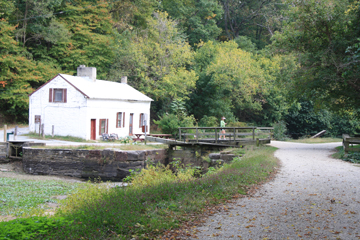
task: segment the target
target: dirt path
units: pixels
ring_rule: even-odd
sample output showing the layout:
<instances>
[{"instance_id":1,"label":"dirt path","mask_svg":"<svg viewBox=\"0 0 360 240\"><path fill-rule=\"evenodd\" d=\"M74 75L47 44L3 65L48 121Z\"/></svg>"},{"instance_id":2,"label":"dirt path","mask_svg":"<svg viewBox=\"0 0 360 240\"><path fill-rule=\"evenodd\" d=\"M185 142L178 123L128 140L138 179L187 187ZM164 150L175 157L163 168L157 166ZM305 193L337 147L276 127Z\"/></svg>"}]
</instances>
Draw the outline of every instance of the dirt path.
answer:
<instances>
[{"instance_id":1,"label":"dirt path","mask_svg":"<svg viewBox=\"0 0 360 240\"><path fill-rule=\"evenodd\" d=\"M227 206L228 211L218 213L208 218L203 226L192 229L197 233L198 239L271 239L360 239L360 166L334 159L330 157L335 147L341 143L313 144L308 144L281 142L273 142L272 145L280 148L275 153L276 157L280 159L282 166L280 171L274 180L265 184L253 197L239 199L236 203Z\"/></svg>"}]
</instances>

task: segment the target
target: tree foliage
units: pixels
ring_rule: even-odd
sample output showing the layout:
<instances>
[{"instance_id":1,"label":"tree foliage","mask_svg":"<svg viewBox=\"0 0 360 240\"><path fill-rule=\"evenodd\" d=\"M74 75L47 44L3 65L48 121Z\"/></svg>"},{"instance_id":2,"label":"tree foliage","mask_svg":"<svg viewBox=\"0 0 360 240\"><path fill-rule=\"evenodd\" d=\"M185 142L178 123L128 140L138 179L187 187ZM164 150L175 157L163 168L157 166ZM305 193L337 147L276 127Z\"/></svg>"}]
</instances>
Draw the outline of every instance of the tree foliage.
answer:
<instances>
[{"instance_id":1,"label":"tree foliage","mask_svg":"<svg viewBox=\"0 0 360 240\"><path fill-rule=\"evenodd\" d=\"M217 21L223 16L223 11L221 7L216 0L165 0L161 2L161 10L168 12L178 23L180 28L186 33L189 43L193 46L201 41L207 42L209 40L214 40L221 34L221 29L217 25Z\"/></svg>"},{"instance_id":2,"label":"tree foliage","mask_svg":"<svg viewBox=\"0 0 360 240\"><path fill-rule=\"evenodd\" d=\"M355 108L360 107L360 84L358 72L358 59L356 59L356 45L358 33L358 24L356 11L349 10L350 1L335 1L331 0L319 1L314 0L304 1L286 1L291 6L287 12L287 23L282 32L278 32L274 37L274 45L278 51L285 52L283 51L298 53L298 60L301 65L297 72L293 91L298 96L305 96L309 99L313 99L318 106L327 105L333 109L346 107Z\"/></svg>"},{"instance_id":3,"label":"tree foliage","mask_svg":"<svg viewBox=\"0 0 360 240\"><path fill-rule=\"evenodd\" d=\"M10 25L4 18L0 22L0 71L0 110L4 113L13 117L18 120L22 121L27 118L28 100L28 95L43 83L48 80L51 75L55 74L54 69L41 62L37 62L33 61L22 47L17 44L13 37L15 27Z\"/></svg>"},{"instance_id":4,"label":"tree foliage","mask_svg":"<svg viewBox=\"0 0 360 240\"><path fill-rule=\"evenodd\" d=\"M189 92L195 85L197 77L194 71L187 68L193 58L193 53L189 44L186 42L184 37L177 27L175 21L169 19L167 13L157 12L154 16L148 19L147 24L148 28L146 30L132 33L129 40L125 39L121 39L122 35L119 36L119 46L115 63L112 67L110 78L114 80L119 80L121 75L125 75L129 76L130 84L161 103L164 107L165 112L170 107L170 103L176 99L186 99Z\"/></svg>"}]
</instances>

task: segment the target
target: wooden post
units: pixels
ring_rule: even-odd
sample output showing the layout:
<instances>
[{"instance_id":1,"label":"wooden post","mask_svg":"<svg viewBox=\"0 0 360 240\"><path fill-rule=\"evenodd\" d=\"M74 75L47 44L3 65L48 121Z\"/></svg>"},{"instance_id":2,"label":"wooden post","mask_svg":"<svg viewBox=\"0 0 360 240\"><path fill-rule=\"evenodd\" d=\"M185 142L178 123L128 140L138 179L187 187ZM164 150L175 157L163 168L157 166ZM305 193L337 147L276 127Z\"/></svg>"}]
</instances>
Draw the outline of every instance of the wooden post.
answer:
<instances>
[{"instance_id":1,"label":"wooden post","mask_svg":"<svg viewBox=\"0 0 360 240\"><path fill-rule=\"evenodd\" d=\"M196 140L198 143L198 128L196 126Z\"/></svg>"},{"instance_id":2,"label":"wooden post","mask_svg":"<svg viewBox=\"0 0 360 240\"><path fill-rule=\"evenodd\" d=\"M39 126L39 136L41 136L41 124L42 126L41 121L40 119Z\"/></svg>"},{"instance_id":3,"label":"wooden post","mask_svg":"<svg viewBox=\"0 0 360 240\"><path fill-rule=\"evenodd\" d=\"M259 142L259 138L256 138L256 146L259 147L260 143Z\"/></svg>"},{"instance_id":4,"label":"wooden post","mask_svg":"<svg viewBox=\"0 0 360 240\"><path fill-rule=\"evenodd\" d=\"M253 140L255 140L255 128L253 128Z\"/></svg>"},{"instance_id":5,"label":"wooden post","mask_svg":"<svg viewBox=\"0 0 360 240\"><path fill-rule=\"evenodd\" d=\"M44 129L44 124L41 124L41 129L42 137L44 140L45 136Z\"/></svg>"},{"instance_id":6,"label":"wooden post","mask_svg":"<svg viewBox=\"0 0 360 240\"><path fill-rule=\"evenodd\" d=\"M179 141L181 141L181 128L179 128Z\"/></svg>"},{"instance_id":7,"label":"wooden post","mask_svg":"<svg viewBox=\"0 0 360 240\"><path fill-rule=\"evenodd\" d=\"M215 143L219 142L218 141L218 139L217 128L215 128Z\"/></svg>"},{"instance_id":8,"label":"wooden post","mask_svg":"<svg viewBox=\"0 0 360 240\"><path fill-rule=\"evenodd\" d=\"M18 126L15 126L14 137L14 139L15 141L18 133Z\"/></svg>"},{"instance_id":9,"label":"wooden post","mask_svg":"<svg viewBox=\"0 0 360 240\"><path fill-rule=\"evenodd\" d=\"M52 125L52 139L54 136L54 125ZM146 132L145 135L146 137Z\"/></svg>"},{"instance_id":10,"label":"wooden post","mask_svg":"<svg viewBox=\"0 0 360 240\"><path fill-rule=\"evenodd\" d=\"M4 125L4 142L7 142L7 125Z\"/></svg>"},{"instance_id":11,"label":"wooden post","mask_svg":"<svg viewBox=\"0 0 360 240\"><path fill-rule=\"evenodd\" d=\"M233 138L235 144L236 136L236 129L234 127L233 131L234 135L234 140Z\"/></svg>"}]
</instances>

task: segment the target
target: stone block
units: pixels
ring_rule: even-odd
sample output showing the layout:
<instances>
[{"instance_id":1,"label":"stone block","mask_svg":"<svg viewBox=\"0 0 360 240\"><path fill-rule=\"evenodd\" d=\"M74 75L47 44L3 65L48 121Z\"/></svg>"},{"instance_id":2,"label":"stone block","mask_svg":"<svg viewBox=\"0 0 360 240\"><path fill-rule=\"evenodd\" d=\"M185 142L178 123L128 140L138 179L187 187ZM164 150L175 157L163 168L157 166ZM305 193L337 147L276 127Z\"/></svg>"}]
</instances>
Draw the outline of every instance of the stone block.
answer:
<instances>
[{"instance_id":1,"label":"stone block","mask_svg":"<svg viewBox=\"0 0 360 240\"><path fill-rule=\"evenodd\" d=\"M232 161L235 156L236 158L236 155L232 154L221 154L221 156L220 156L223 161L229 163L227 162L231 162Z\"/></svg>"},{"instance_id":2,"label":"stone block","mask_svg":"<svg viewBox=\"0 0 360 240\"><path fill-rule=\"evenodd\" d=\"M139 159L139 155L137 151L128 151L127 154L127 161L138 161Z\"/></svg>"},{"instance_id":3,"label":"stone block","mask_svg":"<svg viewBox=\"0 0 360 240\"><path fill-rule=\"evenodd\" d=\"M116 151L115 154L115 161L122 162L128 161L127 160L127 152L123 151Z\"/></svg>"},{"instance_id":4,"label":"stone block","mask_svg":"<svg viewBox=\"0 0 360 240\"><path fill-rule=\"evenodd\" d=\"M138 160L143 161L147 160L146 159L146 151L136 151L136 152L138 156Z\"/></svg>"},{"instance_id":5,"label":"stone block","mask_svg":"<svg viewBox=\"0 0 360 240\"><path fill-rule=\"evenodd\" d=\"M220 153L210 153L209 156L210 159L220 159Z\"/></svg>"},{"instance_id":6,"label":"stone block","mask_svg":"<svg viewBox=\"0 0 360 240\"><path fill-rule=\"evenodd\" d=\"M101 153L103 159L110 160L108 161L113 160L115 159L114 155L115 155L113 150L108 149L104 149Z\"/></svg>"},{"instance_id":7,"label":"stone block","mask_svg":"<svg viewBox=\"0 0 360 240\"><path fill-rule=\"evenodd\" d=\"M87 155L86 158L89 159L101 159L101 150L89 150Z\"/></svg>"}]
</instances>

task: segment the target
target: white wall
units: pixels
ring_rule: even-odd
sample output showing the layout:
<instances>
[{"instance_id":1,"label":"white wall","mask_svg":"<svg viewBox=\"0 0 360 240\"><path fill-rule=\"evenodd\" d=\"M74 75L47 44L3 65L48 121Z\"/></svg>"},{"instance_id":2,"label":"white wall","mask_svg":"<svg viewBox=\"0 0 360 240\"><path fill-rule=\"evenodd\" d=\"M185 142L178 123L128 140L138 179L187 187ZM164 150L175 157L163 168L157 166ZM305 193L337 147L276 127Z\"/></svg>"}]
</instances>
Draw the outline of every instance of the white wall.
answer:
<instances>
[{"instance_id":1,"label":"white wall","mask_svg":"<svg viewBox=\"0 0 360 240\"><path fill-rule=\"evenodd\" d=\"M129 135L129 127L130 113L133 113L133 133L142 133L142 130L139 126L139 119L140 113L148 114L148 120L150 117L150 102L146 102L134 101L134 102L114 100L94 99L88 99L88 110L86 123L87 135L86 139L90 139L91 123L91 119L96 119L96 138L99 139L99 119L108 119L108 133L116 133L120 137L124 137ZM116 128L116 114L119 112L125 112L125 127ZM148 121L148 130L150 129L149 120Z\"/></svg>"},{"instance_id":2,"label":"white wall","mask_svg":"<svg viewBox=\"0 0 360 240\"><path fill-rule=\"evenodd\" d=\"M91 119L96 119L96 139L100 139L99 132L99 119L108 119L108 133L117 133L119 137L124 137L129 135L129 125L130 113L134 113L133 124L133 133L142 133L142 130L139 126L139 118L141 112L147 114L150 120L150 102L132 101L134 102L115 100L93 99L84 98L84 95L82 94L59 76L58 76L30 96L29 117L29 125L30 131L34 131L38 132L38 126L34 124L35 119L35 115L41 115L41 120L45 127L45 135L51 135L52 131L52 124L55 128L55 135L67 136L68 135L83 138L89 141L91 132ZM49 88L67 88L67 103L59 103L49 102ZM117 112L125 112L125 127L116 128L116 116ZM150 124L148 119L148 128L150 131Z\"/></svg>"},{"instance_id":3,"label":"white wall","mask_svg":"<svg viewBox=\"0 0 360 240\"><path fill-rule=\"evenodd\" d=\"M35 126L38 133L38 128L35 124L35 115L41 115L41 120L44 125L44 130L46 135L51 135L52 131L52 125L54 125L55 135L67 136L68 135L82 138L86 138L86 127L84 123L86 119L86 100L82 94L59 76L57 76L50 82L31 95L29 101L29 125L30 131L35 131ZM67 103L59 103L49 102L49 88L67 88Z\"/></svg>"}]
</instances>

